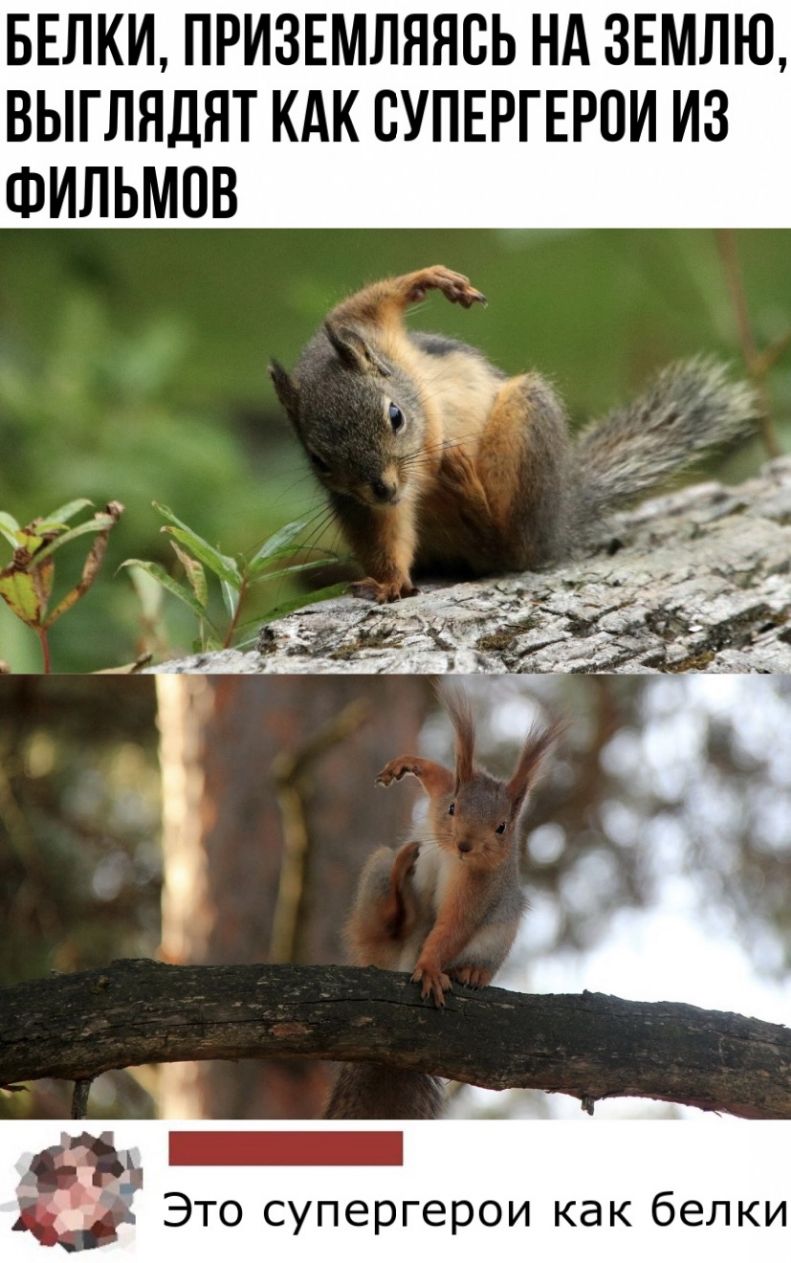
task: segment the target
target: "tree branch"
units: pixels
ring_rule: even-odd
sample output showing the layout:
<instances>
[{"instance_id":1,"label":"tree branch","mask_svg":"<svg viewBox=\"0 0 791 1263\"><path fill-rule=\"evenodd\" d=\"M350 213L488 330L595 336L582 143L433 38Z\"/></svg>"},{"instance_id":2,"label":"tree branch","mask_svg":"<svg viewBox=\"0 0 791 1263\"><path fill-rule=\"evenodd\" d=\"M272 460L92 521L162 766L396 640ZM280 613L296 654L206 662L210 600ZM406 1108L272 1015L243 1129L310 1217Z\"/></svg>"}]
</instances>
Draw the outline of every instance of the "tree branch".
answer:
<instances>
[{"instance_id":1,"label":"tree branch","mask_svg":"<svg viewBox=\"0 0 791 1263\"><path fill-rule=\"evenodd\" d=\"M598 551L540 571L452 583L421 581L421 594L383 607L346 596L311 604L264 625L255 644L159 663L157 673L202 674L332 674L353 672L444 675L477 672L495 673L791 672L791 605L787 564L791 549L791 454L766 465L761 474L735 487L713 482L699 483L643 503L602 525Z\"/></svg>"},{"instance_id":2,"label":"tree branch","mask_svg":"<svg viewBox=\"0 0 791 1263\"><path fill-rule=\"evenodd\" d=\"M791 1118L791 1029L736 1015L672 1003L639 1003L587 992L577 995L527 995L494 988L478 993L455 988L442 1012L423 1002L405 975L370 969L281 966L169 966L146 960L126 960L103 969L33 981L0 990L0 1084L51 1076L84 1081L110 1069L155 1062L300 1056L323 1059L374 1062L426 1072L488 1088L528 1088L563 1092L587 1101L625 1095L657 1098L754 1118Z\"/></svg>"}]
</instances>

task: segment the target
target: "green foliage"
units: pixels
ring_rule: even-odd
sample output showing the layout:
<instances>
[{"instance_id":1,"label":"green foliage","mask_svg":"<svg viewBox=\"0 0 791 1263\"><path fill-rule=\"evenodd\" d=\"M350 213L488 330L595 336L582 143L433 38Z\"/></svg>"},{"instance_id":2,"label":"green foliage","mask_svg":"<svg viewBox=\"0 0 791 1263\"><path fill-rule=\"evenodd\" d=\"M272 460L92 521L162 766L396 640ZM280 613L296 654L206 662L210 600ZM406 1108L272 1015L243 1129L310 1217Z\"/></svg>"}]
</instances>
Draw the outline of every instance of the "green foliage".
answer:
<instances>
[{"instance_id":1,"label":"green foliage","mask_svg":"<svg viewBox=\"0 0 791 1263\"><path fill-rule=\"evenodd\" d=\"M181 504L203 538L223 538L232 553L271 535L296 509L309 509L309 486L287 504L281 493L293 480L295 454L269 453L266 476L261 473L263 457L256 445L252 454L224 416L186 406L171 383L188 345L184 328L171 318L154 317L129 333L112 317L100 292L67 286L55 303L48 337L40 350L22 343L17 325L0 352L0 431L4 450L14 458L0 463L0 502L22 523L40 513L43 496L66 500L86 497L102 503L112 490L128 508L109 543L105 570L112 575L126 557L140 557L169 570L174 556L164 537L152 539L151 498ZM75 608L50 634L54 662L63 671L88 671L133 660L150 647L150 632L134 589L125 583L101 583L101 591ZM26 628L0 602L0 656L17 672L40 670L40 650ZM194 614L174 603L157 626L158 652L188 650L194 635ZM299 594L287 575L279 585L260 585L248 603L248 617L263 620L270 606ZM80 560L65 550L59 560L60 581L68 588L80 581Z\"/></svg>"},{"instance_id":2,"label":"green foliage","mask_svg":"<svg viewBox=\"0 0 791 1263\"><path fill-rule=\"evenodd\" d=\"M192 647L204 650L230 647L243 625L241 618L256 587L320 569L341 560L328 550L312 547L322 555L309 561L283 562L295 553L304 555L299 541L312 519L302 519L285 524L251 554L231 557L209 543L165 506L154 502L153 507L168 523L160 529L168 538L186 581L182 582L156 561L135 558L123 561L118 569L129 569L141 606L144 625L152 641L167 645L166 637L160 634L160 592L172 594L197 617L197 635ZM69 529L68 522L91 504L84 497L66 504L46 517L38 517L23 527L8 513L0 510L0 535L13 549L10 563L0 571L0 595L17 619L39 636L45 673L51 670L48 631L90 589L102 566L110 531L123 513L123 506L113 501L91 518ZM80 580L64 593L54 608L50 608L55 574L53 554L64 545L90 532L96 536L83 564ZM339 585L329 585L277 607L278 615L308 601L336 594ZM223 621L211 609L206 569L216 578ZM94 663L95 670L106 664Z\"/></svg>"},{"instance_id":3,"label":"green foliage","mask_svg":"<svg viewBox=\"0 0 791 1263\"><path fill-rule=\"evenodd\" d=\"M320 558L277 566L278 562L298 550L298 540L310 524L310 518L288 523L261 545L249 559L242 554L235 558L222 553L181 520L166 506L154 502L154 507L167 522L161 531L171 537L170 543L184 571L186 584L175 579L159 563L132 558L122 563L122 568L131 568L143 573L193 612L198 622L197 648L205 650L230 646L242 624L241 616L255 585L288 578L327 566L334 556L321 548ZM209 614L209 586L207 582L206 568L217 578L226 620L223 626ZM323 588L313 594L313 600L336 592L335 586ZM304 604L304 598L298 597L289 605Z\"/></svg>"},{"instance_id":4,"label":"green foliage","mask_svg":"<svg viewBox=\"0 0 791 1263\"><path fill-rule=\"evenodd\" d=\"M44 518L36 518L23 527L8 513L0 511L0 533L13 550L10 562L0 572L0 595L15 616L38 635L42 651L44 672L51 670L48 640L48 631L91 587L102 565L110 531L123 513L123 506L113 501L90 519L70 528L68 522L92 503L83 497L62 506ZM50 608L55 576L54 553L64 545L89 533L96 535L84 561L80 578L60 599L54 608Z\"/></svg>"},{"instance_id":5,"label":"green foliage","mask_svg":"<svg viewBox=\"0 0 791 1263\"><path fill-rule=\"evenodd\" d=\"M129 569L141 606L143 625L155 647L167 646L167 637L161 633L160 592L167 592L177 598L197 618L197 635L192 647L205 650L231 646L244 625L240 619L256 587L324 568L343 559L323 548L311 547L318 557L281 564L293 554L304 556L299 540L312 523L310 517L285 524L250 555L228 556L207 541L165 506L154 502L153 507L168 523L160 529L166 535L187 582L178 581L160 562L135 558L123 561L118 569ZM0 537L13 549L9 563L0 572L0 597L17 619L39 637L45 674L52 670L48 634L55 623L76 605L98 576L107 548L109 533L124 511L116 501L73 527L67 523L92 504L81 497L22 527L9 512L0 511ZM88 533L96 537L83 562L80 578L63 594L53 609L50 605L55 579L55 551ZM327 585L307 596L303 593L275 609L277 614L338 592L343 585ZM216 578L225 622L211 611L206 569ZM107 664L95 661L93 669L101 669Z\"/></svg>"}]
</instances>

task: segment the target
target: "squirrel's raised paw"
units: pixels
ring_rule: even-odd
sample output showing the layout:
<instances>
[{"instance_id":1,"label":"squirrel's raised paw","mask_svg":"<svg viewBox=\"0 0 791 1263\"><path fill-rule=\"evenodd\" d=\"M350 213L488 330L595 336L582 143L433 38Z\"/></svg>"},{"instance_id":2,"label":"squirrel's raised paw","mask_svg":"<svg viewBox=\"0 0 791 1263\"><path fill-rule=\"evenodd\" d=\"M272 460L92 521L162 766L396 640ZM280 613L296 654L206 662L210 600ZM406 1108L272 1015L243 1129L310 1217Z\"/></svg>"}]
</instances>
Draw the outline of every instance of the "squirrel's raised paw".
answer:
<instances>
[{"instance_id":1,"label":"squirrel's raised paw","mask_svg":"<svg viewBox=\"0 0 791 1263\"><path fill-rule=\"evenodd\" d=\"M414 772L414 765L410 760L406 760L402 758L397 758L388 762L376 778L375 784L385 788L391 785L393 781L400 781L404 775Z\"/></svg>"},{"instance_id":2,"label":"squirrel's raised paw","mask_svg":"<svg viewBox=\"0 0 791 1263\"><path fill-rule=\"evenodd\" d=\"M421 984L421 997L425 999L431 996L437 1007L444 1007L445 1003L444 993L452 989L451 979L440 968L432 965L423 965L419 962L412 976L412 981Z\"/></svg>"},{"instance_id":3,"label":"squirrel's raised paw","mask_svg":"<svg viewBox=\"0 0 791 1263\"><path fill-rule=\"evenodd\" d=\"M466 966L450 970L453 980L467 987L474 988L482 988L488 986L493 976L492 972L480 967L470 966Z\"/></svg>"},{"instance_id":4,"label":"squirrel's raised paw","mask_svg":"<svg viewBox=\"0 0 791 1263\"><path fill-rule=\"evenodd\" d=\"M372 578L367 578L363 580L352 582L349 587L350 594L357 598L370 600L380 604L390 603L408 597L417 595L419 590L408 580L394 581L382 583Z\"/></svg>"},{"instance_id":5,"label":"squirrel's raised paw","mask_svg":"<svg viewBox=\"0 0 791 1263\"><path fill-rule=\"evenodd\" d=\"M472 286L468 278L440 265L436 265L425 269L416 275L414 284L409 295L410 301L417 302L422 300L428 290L435 289L440 291L450 302L459 304L467 309L476 303L486 304L486 297Z\"/></svg>"}]
</instances>

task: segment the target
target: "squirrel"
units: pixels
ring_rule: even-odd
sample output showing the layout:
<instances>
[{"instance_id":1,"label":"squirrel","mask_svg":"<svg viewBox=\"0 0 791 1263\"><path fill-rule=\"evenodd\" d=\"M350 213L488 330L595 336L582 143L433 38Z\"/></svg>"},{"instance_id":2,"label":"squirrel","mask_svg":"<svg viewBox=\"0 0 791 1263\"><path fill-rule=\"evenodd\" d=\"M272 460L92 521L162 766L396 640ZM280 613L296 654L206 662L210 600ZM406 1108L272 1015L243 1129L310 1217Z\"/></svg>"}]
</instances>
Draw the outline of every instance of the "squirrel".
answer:
<instances>
[{"instance_id":1,"label":"squirrel","mask_svg":"<svg viewBox=\"0 0 791 1263\"><path fill-rule=\"evenodd\" d=\"M454 982L469 988L487 987L510 952L525 906L520 880L520 838L518 825L525 804L561 729L559 723L529 731L510 779L503 782L474 764L475 731L468 700L461 694L447 693L444 700L455 731L455 770L411 754L393 759L380 772L375 783L385 788L407 775L416 776L429 800L429 841L409 841L396 851L383 845L372 854L363 868L345 934L352 964L410 972L423 998L442 1008ZM436 1118L442 1111L443 1091L437 1078L418 1072L374 1065L346 1064L340 1070L324 1116L328 1118Z\"/></svg>"},{"instance_id":2,"label":"squirrel","mask_svg":"<svg viewBox=\"0 0 791 1263\"><path fill-rule=\"evenodd\" d=\"M275 390L329 499L347 541L367 577L351 586L354 594L385 603L415 594L414 571L478 576L537 568L571 555L592 542L595 528L607 511L632 500L711 447L744 435L760 411L747 385L728 383L722 366L702 358L666 367L637 401L591 425L573 443L564 406L549 381L535 372L508 378L476 349L444 336L406 330L405 311L433 289L466 309L487 300L464 276L438 265L370 284L335 307L300 356L293 377L275 360L268 366Z\"/></svg>"}]
</instances>

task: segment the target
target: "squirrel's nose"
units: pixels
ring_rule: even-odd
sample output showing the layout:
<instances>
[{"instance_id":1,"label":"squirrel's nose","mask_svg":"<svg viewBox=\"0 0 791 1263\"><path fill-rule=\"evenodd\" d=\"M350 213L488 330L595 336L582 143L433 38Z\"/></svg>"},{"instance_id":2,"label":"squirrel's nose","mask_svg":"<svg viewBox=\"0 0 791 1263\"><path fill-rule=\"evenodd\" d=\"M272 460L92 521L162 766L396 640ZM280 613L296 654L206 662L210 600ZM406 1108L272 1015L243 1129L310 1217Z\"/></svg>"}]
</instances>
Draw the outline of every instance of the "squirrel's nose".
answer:
<instances>
[{"instance_id":1,"label":"squirrel's nose","mask_svg":"<svg viewBox=\"0 0 791 1263\"><path fill-rule=\"evenodd\" d=\"M395 483L386 482L382 479L376 479L371 481L370 485L374 496L377 500L383 503L391 502L395 498L397 491L397 487Z\"/></svg>"},{"instance_id":2,"label":"squirrel's nose","mask_svg":"<svg viewBox=\"0 0 791 1263\"><path fill-rule=\"evenodd\" d=\"M458 849L460 853L469 853L472 849L472 843L465 840L458 843Z\"/></svg>"}]
</instances>

